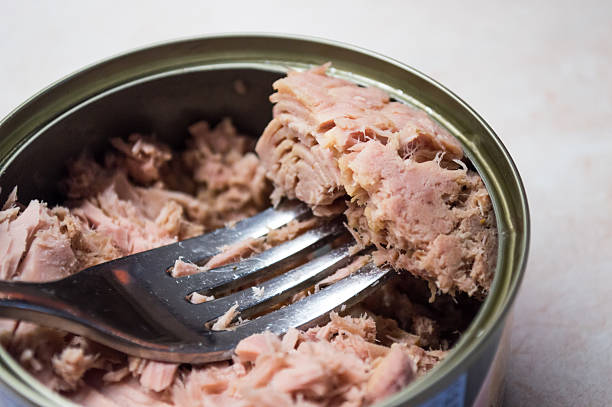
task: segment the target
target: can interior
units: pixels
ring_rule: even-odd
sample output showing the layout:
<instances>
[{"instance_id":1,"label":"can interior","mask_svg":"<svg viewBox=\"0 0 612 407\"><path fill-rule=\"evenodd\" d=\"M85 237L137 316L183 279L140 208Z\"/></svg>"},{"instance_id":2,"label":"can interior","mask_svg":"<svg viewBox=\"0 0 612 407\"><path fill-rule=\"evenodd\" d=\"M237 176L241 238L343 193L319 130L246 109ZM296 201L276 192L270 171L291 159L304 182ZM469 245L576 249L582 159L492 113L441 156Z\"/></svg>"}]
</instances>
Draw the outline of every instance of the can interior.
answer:
<instances>
[{"instance_id":1,"label":"can interior","mask_svg":"<svg viewBox=\"0 0 612 407\"><path fill-rule=\"evenodd\" d=\"M176 148L180 148L187 136L187 127L199 120L206 120L213 125L225 117L230 117L240 132L253 137L259 137L272 115L269 98L273 81L280 77L279 73L254 69L223 69L186 72L142 81L104 93L62 115L37 134L12 160L0 178L3 198L17 185L20 202L28 202L32 199L40 199L52 204L60 204L65 198L59 181L66 177L66 164L84 151L98 156L110 147L108 140L112 137L125 137L132 133L154 134L158 139Z\"/></svg>"}]
</instances>

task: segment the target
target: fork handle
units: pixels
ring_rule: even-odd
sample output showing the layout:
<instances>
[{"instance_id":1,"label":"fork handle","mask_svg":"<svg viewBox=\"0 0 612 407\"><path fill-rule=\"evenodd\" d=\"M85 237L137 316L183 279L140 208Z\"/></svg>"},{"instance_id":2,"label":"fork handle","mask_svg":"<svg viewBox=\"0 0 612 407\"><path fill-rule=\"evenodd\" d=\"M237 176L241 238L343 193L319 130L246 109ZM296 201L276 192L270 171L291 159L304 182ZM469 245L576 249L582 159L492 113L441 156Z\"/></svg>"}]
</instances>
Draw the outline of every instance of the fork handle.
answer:
<instances>
[{"instance_id":1,"label":"fork handle","mask_svg":"<svg viewBox=\"0 0 612 407\"><path fill-rule=\"evenodd\" d=\"M74 308L65 302L62 296L58 296L56 292L58 286L57 282L40 283L5 281L0 281L0 317L24 320L42 325L55 327L72 332L85 334L86 330L82 329L81 324L76 322L78 318Z\"/></svg>"},{"instance_id":2,"label":"fork handle","mask_svg":"<svg viewBox=\"0 0 612 407\"><path fill-rule=\"evenodd\" d=\"M61 280L43 283L0 281L0 317L25 320L42 325L65 330L75 334L86 336L104 343L115 343L117 337L129 342L139 342L138 338L151 339L172 338L177 335L158 321L152 321L150 316L139 304L129 300L130 296L118 288L119 283L112 274L88 272L86 270Z\"/></svg>"},{"instance_id":3,"label":"fork handle","mask_svg":"<svg viewBox=\"0 0 612 407\"><path fill-rule=\"evenodd\" d=\"M55 282L41 283L9 281L0 281L0 316L4 317L15 318L14 313L22 314L26 315L34 311L38 308L51 311L65 312L65 305L62 301L55 297ZM19 316L21 319L32 319Z\"/></svg>"}]
</instances>

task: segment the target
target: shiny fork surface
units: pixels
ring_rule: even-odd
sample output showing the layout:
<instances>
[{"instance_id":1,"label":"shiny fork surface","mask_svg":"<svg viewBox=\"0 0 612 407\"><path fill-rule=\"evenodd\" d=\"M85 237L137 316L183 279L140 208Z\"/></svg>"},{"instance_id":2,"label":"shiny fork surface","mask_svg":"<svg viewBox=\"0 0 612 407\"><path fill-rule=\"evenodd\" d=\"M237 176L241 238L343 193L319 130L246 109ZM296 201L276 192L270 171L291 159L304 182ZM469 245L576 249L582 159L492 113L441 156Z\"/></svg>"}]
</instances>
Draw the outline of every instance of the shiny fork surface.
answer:
<instances>
[{"instance_id":1,"label":"shiny fork surface","mask_svg":"<svg viewBox=\"0 0 612 407\"><path fill-rule=\"evenodd\" d=\"M131 355L162 361L189 363L201 363L229 359L239 341L252 334L268 331L281 335L293 327L305 328L323 321L329 312L354 303L366 296L384 278L390 274L388 269L369 264L336 283L294 303L240 324L230 330L215 331L206 327L235 305L242 318L256 316L268 307L281 304L294 294L314 284L350 262L349 243L333 249L326 244L346 233L339 221L330 221L278 246L239 262L189 276L175 278L166 272L179 258L189 262L200 263L222 251L224 247L251 238L259 238L291 221L310 215L306 205L294 202L284 202L275 209L271 208L233 226L155 249L121 258L86 269L67 278L47 283L0 282L0 316L29 321L79 334ZM258 285L256 291L249 287L219 298L199 304L193 304L185 298L191 293L213 294L242 287L262 277L262 273L273 273L302 260L314 253L313 259Z\"/></svg>"}]
</instances>

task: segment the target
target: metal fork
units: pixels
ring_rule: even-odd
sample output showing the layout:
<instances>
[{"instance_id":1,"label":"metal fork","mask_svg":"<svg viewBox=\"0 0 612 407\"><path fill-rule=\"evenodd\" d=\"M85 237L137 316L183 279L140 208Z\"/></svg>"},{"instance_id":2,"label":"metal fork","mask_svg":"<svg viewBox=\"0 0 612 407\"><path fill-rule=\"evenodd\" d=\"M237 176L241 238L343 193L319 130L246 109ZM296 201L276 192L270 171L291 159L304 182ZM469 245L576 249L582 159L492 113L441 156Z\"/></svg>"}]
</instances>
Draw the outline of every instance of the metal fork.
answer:
<instances>
[{"instance_id":1,"label":"metal fork","mask_svg":"<svg viewBox=\"0 0 612 407\"><path fill-rule=\"evenodd\" d=\"M29 321L82 335L130 355L162 361L190 363L203 363L228 359L239 342L250 335L266 331L282 334L292 327L305 328L324 321L329 312L357 302L369 294L381 280L389 275L389 268L369 264L332 285L289 305L278 308L291 296L311 286L350 262L349 243L333 248L327 243L347 233L339 220L330 221L291 240L240 262L184 277L174 278L167 272L178 259L200 264L228 246L249 238L257 238L294 220L310 215L308 207L300 203L287 201L227 228L216 230L210 233L94 266L63 279L44 283L0 281L0 316ZM192 304L186 297L194 292L210 295L229 292L306 258L311 253L314 259L260 284L256 290L249 287L201 304ZM207 327L235 304L241 318L254 318L239 324L231 330L215 331ZM279 309L257 316L274 306Z\"/></svg>"}]
</instances>

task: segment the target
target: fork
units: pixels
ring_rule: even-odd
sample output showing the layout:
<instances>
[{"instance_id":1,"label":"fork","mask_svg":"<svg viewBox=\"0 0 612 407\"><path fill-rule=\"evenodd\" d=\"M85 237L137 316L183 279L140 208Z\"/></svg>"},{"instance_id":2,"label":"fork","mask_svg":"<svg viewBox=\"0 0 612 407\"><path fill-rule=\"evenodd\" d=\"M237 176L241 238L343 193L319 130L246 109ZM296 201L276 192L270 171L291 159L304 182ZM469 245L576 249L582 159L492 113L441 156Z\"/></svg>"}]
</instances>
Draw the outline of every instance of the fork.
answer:
<instances>
[{"instance_id":1,"label":"fork","mask_svg":"<svg viewBox=\"0 0 612 407\"><path fill-rule=\"evenodd\" d=\"M230 359L238 342L250 335L267 331L281 335L291 328L307 328L323 322L332 310L338 311L359 301L372 292L376 285L391 274L389 268L367 264L349 276L294 303L283 306L291 296L310 287L351 262L350 241L334 248L328 243L349 234L339 219L327 221L293 239L241 261L191 275L175 278L168 272L178 258L200 265L228 246L250 238L258 238L295 220L312 216L306 205L295 201L285 201L275 208L271 208L223 229L154 249L117 259L88 268L61 280L42 283L0 281L0 317L26 320L85 336L109 347L131 355L155 360L182 363L203 363ZM208 327L231 308L235 307L241 318L251 318L228 330L213 330ZM291 269L258 285L257 290L247 286L269 274L300 263ZM192 304L187 298L193 292L219 297L199 304Z\"/></svg>"}]
</instances>

